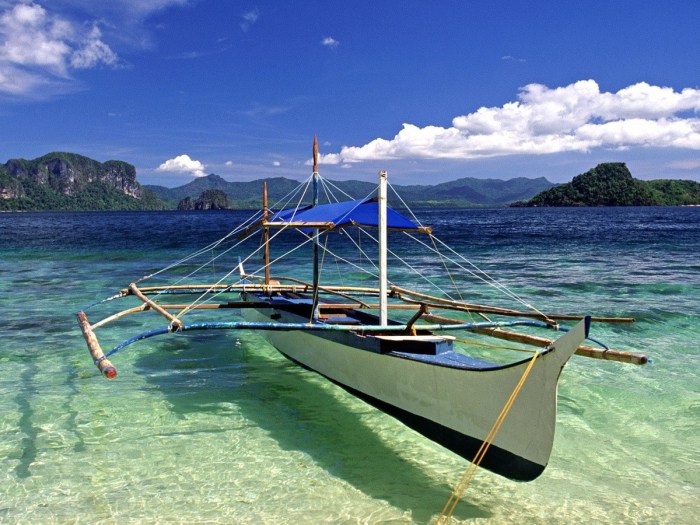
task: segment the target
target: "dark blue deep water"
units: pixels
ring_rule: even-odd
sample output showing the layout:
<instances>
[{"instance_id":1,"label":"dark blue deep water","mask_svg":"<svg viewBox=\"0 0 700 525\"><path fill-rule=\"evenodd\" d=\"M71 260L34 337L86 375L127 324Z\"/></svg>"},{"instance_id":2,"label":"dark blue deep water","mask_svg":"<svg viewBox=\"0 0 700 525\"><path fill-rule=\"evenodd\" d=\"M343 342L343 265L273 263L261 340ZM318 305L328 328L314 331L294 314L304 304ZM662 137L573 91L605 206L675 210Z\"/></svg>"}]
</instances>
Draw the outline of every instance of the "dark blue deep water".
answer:
<instances>
[{"instance_id":1,"label":"dark blue deep water","mask_svg":"<svg viewBox=\"0 0 700 525\"><path fill-rule=\"evenodd\" d=\"M112 383L101 379L91 362L74 316L76 311L226 234L250 213L215 212L0 213L0 523L426 523L437 517L466 463L318 377L283 360L257 334L219 334L143 341L114 357L121 374ZM536 482L521 485L480 470L455 515L455 523L696 523L700 510L700 207L639 208L415 210L418 219L466 258L540 309L636 317L635 325L603 325L593 334L620 349L648 353L655 362L643 368L576 357L565 368L560 382L557 433L550 465ZM421 271L428 260L411 249L404 237L391 238L392 248ZM105 332L105 341L115 343L125 338L124 334ZM300 271L308 273L307 254L299 254ZM413 276L399 271L391 276L402 284ZM140 321L126 320L126 329L138 333ZM278 254L294 245L281 239Z\"/></svg>"}]
</instances>

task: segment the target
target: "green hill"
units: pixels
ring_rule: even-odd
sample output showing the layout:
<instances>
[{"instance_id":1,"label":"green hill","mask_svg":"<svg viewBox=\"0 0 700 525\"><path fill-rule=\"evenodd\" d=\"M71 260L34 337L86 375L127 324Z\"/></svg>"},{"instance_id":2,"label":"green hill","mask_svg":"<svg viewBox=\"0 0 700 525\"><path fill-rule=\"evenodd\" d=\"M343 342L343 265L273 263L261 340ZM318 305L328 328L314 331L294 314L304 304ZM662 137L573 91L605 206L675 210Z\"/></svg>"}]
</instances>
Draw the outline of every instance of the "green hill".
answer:
<instances>
[{"instance_id":1,"label":"green hill","mask_svg":"<svg viewBox=\"0 0 700 525\"><path fill-rule=\"evenodd\" d=\"M645 181L634 179L624 163L603 163L588 171L573 178L572 182L560 185L544 191L527 201L514 203L513 206L561 207L572 206L645 206L668 205L691 205L700 203L700 183L683 180L661 180Z\"/></svg>"},{"instance_id":2,"label":"green hill","mask_svg":"<svg viewBox=\"0 0 700 525\"><path fill-rule=\"evenodd\" d=\"M113 160L102 163L80 155L61 152L54 152L32 160L12 159L0 167L0 210L134 210L163 209L166 205L152 191L143 188L136 180L136 172L134 166L125 162Z\"/></svg>"}]
</instances>

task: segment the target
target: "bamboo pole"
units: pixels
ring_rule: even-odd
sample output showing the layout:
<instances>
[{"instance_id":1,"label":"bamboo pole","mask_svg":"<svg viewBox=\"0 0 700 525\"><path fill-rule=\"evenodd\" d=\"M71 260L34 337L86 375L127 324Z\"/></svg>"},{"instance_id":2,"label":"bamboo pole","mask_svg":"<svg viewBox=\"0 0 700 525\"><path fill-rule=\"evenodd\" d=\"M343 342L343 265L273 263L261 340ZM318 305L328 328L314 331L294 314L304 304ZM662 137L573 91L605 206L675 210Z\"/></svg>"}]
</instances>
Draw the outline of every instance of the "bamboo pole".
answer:
<instances>
[{"instance_id":1,"label":"bamboo pole","mask_svg":"<svg viewBox=\"0 0 700 525\"><path fill-rule=\"evenodd\" d=\"M416 330L414 326L415 322L421 317L428 312L427 305L422 304L418 310L411 318L407 323L407 331L412 335L416 336Z\"/></svg>"},{"instance_id":2,"label":"bamboo pole","mask_svg":"<svg viewBox=\"0 0 700 525\"><path fill-rule=\"evenodd\" d=\"M125 316L144 311L149 309L149 304L143 303L139 306L135 307L121 311L117 313L107 317L97 322L92 325L92 329L93 331L100 327L101 327L118 319Z\"/></svg>"},{"instance_id":3,"label":"bamboo pole","mask_svg":"<svg viewBox=\"0 0 700 525\"><path fill-rule=\"evenodd\" d=\"M319 285L317 289L324 292L342 297L360 304L364 308L368 308L368 305L362 301L346 294L342 291L351 291L363 293L377 293L379 289L373 288L343 286L335 287L323 286ZM275 277L276 280L285 280L298 283L305 286L305 291L313 290L315 285L295 278L287 277Z\"/></svg>"},{"instance_id":4,"label":"bamboo pole","mask_svg":"<svg viewBox=\"0 0 700 525\"><path fill-rule=\"evenodd\" d=\"M322 303L318 306L320 310L349 309L357 308L357 304L353 303ZM409 310L411 311L420 309L421 305L417 304L388 304L387 308L391 310ZM379 303L366 303L361 307L365 309L379 309Z\"/></svg>"},{"instance_id":5,"label":"bamboo pole","mask_svg":"<svg viewBox=\"0 0 700 525\"><path fill-rule=\"evenodd\" d=\"M156 303L147 298L138 288L134 282L129 285L129 291L134 295L150 306L153 309L162 315L169 320L171 324L176 328L181 328L183 324L179 319L169 313L164 309Z\"/></svg>"},{"instance_id":6,"label":"bamboo pole","mask_svg":"<svg viewBox=\"0 0 700 525\"><path fill-rule=\"evenodd\" d=\"M392 285L392 290L398 297L407 302L426 302L424 301L417 301L405 298L401 295L406 295L431 302L430 306L438 308L454 309L463 311L474 312L481 312L502 315L513 316L517 316L547 320L546 315L534 312L526 312L512 309L469 303L441 298Z\"/></svg>"},{"instance_id":7,"label":"bamboo pole","mask_svg":"<svg viewBox=\"0 0 700 525\"><path fill-rule=\"evenodd\" d=\"M262 219L258 220L245 229L242 233L238 234L237 239L241 240L246 238L253 233L266 222Z\"/></svg>"},{"instance_id":8,"label":"bamboo pole","mask_svg":"<svg viewBox=\"0 0 700 525\"><path fill-rule=\"evenodd\" d=\"M251 302L247 301L245 302L209 303L192 305L190 304L160 304L159 306L165 310L181 310L186 308L191 310L206 309L227 309L265 307L269 307L269 303L263 302ZM151 306L147 303L143 303L139 306L126 309L107 317L91 325L93 331L101 327L125 316L146 311L151 310Z\"/></svg>"},{"instance_id":9,"label":"bamboo pole","mask_svg":"<svg viewBox=\"0 0 700 525\"><path fill-rule=\"evenodd\" d=\"M247 283L225 284L214 285L204 284L180 285L166 285L160 286L140 287L139 290L144 294L161 292L170 290L175 291L198 290L191 293L201 293L201 289L222 290L228 290L232 292L241 291L251 291L256 290L263 291L270 289L277 291L307 292L312 288L312 284L296 278L271 276L272 284L268 286L263 284ZM370 287L346 286L329 286L327 285L320 288L334 294L335 291L341 291L374 294L378 294L378 289ZM299 283L302 287L296 287L291 285L279 284L274 284L275 281L287 281ZM125 296L130 295L130 289L122 289L121 294Z\"/></svg>"},{"instance_id":10,"label":"bamboo pole","mask_svg":"<svg viewBox=\"0 0 700 525\"><path fill-rule=\"evenodd\" d=\"M536 313L449 300L413 291L396 286L392 286L389 294L417 307L426 301L413 300L403 295L429 300L435 304L428 305L434 308L452 309L460 311L488 313L542 319L542 315ZM284 284L272 284L268 285L249 283L242 284L212 285L203 284L143 287L139 289L144 293L155 293L167 290L186 290L203 289L239 291L287 291L295 293L302 292L307 292L312 289L312 283L290 277L272 276L272 281L287 281L300 284L301 288ZM320 290L333 294L340 292L352 292L377 295L379 292L378 288L354 286L332 286L326 285L320 287ZM631 323L635 322L634 318L624 317L607 317L595 316L590 318L594 322L612 322ZM551 320L581 320L584 316L576 315L554 314L544 314ZM129 290L125 289L120 292L124 295L129 295ZM447 308L451 305L455 308ZM355 297L350 299L356 301Z\"/></svg>"},{"instance_id":11,"label":"bamboo pole","mask_svg":"<svg viewBox=\"0 0 700 525\"><path fill-rule=\"evenodd\" d=\"M630 364L643 365L648 363L648 357L642 354L611 349L605 350L584 345L580 345L576 351L576 355L597 359L607 360ZM539 347L546 347L551 345L554 341L547 338L503 330L499 328L487 328L485 329L469 329L469 331L494 337L499 339L526 344ZM425 314L424 318L429 321L446 324L462 324L463 321L430 314Z\"/></svg>"},{"instance_id":12,"label":"bamboo pole","mask_svg":"<svg viewBox=\"0 0 700 525\"><path fill-rule=\"evenodd\" d=\"M104 377L108 379L112 379L116 377L117 373L116 369L112 363L107 359L106 359L97 339L88 321L85 313L82 311L77 314L78 321L94 362Z\"/></svg>"},{"instance_id":13,"label":"bamboo pole","mask_svg":"<svg viewBox=\"0 0 700 525\"><path fill-rule=\"evenodd\" d=\"M326 291L330 293L335 293L336 291L353 292L376 294L379 294L379 289L374 287L346 286L333 286L325 285L319 288ZM273 278L279 281L286 281L295 282L306 286L312 289L312 283L309 283L302 280L290 277L275 277Z\"/></svg>"},{"instance_id":14,"label":"bamboo pole","mask_svg":"<svg viewBox=\"0 0 700 525\"><path fill-rule=\"evenodd\" d=\"M260 302L243 301L239 302L213 303L207 303L194 305L188 304L160 304L159 306L165 310L174 310L178 311L186 308L193 310L233 309L244 308L265 308L271 305L266 302ZM121 318L133 314L151 310L150 304L143 303L139 306L123 310L107 317L91 325L93 331ZM319 305L319 311L330 310L339 310L356 309L359 305L355 303L339 303L323 304ZM391 304L387 306L391 310L419 310L420 306L416 305ZM379 309L379 304L367 304L359 306L364 309Z\"/></svg>"},{"instance_id":15,"label":"bamboo pole","mask_svg":"<svg viewBox=\"0 0 700 525\"><path fill-rule=\"evenodd\" d=\"M479 312L509 316L515 316L539 319L547 322L554 320L566 320L577 321L583 319L583 316L577 315L555 314L542 314L535 312L530 312L498 307L455 301L437 297L394 286L392 286L392 291L402 300L409 303L420 304L426 302L405 298L402 294L430 301L433 304L425 303L435 308L441 308L469 312ZM591 317L591 320L597 322L613 322L632 323L636 321L632 318Z\"/></svg>"}]
</instances>

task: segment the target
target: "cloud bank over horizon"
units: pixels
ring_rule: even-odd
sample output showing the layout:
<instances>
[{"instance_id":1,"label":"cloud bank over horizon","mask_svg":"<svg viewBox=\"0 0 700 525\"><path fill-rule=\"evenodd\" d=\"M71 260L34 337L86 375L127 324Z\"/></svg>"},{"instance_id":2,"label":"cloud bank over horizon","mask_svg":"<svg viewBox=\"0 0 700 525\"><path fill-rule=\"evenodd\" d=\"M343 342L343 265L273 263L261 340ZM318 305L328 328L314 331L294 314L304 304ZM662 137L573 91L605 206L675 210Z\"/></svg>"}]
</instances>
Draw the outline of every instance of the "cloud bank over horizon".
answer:
<instances>
[{"instance_id":1,"label":"cloud bank over horizon","mask_svg":"<svg viewBox=\"0 0 700 525\"><path fill-rule=\"evenodd\" d=\"M700 150L700 89L686 88L677 93L673 88L656 86L640 82L613 93L601 92L595 80L582 80L563 87L552 88L539 84L530 84L521 89L517 101L507 103L500 107L482 107L472 113L453 118L451 127L431 126L420 127L408 123L390 140L378 138L363 146L345 146L337 153L322 155L320 162L326 164L349 164L372 160L438 159L465 160L514 155L539 155L570 152L586 153L594 149L626 150L634 147Z\"/></svg>"}]
</instances>

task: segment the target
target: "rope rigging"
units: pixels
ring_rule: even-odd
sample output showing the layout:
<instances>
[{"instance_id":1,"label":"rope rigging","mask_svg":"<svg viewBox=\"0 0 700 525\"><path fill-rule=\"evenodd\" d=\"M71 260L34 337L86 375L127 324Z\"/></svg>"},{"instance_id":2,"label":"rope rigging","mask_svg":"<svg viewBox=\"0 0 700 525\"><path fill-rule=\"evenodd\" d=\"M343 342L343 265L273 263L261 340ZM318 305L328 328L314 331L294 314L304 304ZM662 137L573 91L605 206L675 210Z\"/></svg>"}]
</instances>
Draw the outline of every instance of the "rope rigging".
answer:
<instances>
[{"instance_id":1,"label":"rope rigging","mask_svg":"<svg viewBox=\"0 0 700 525\"><path fill-rule=\"evenodd\" d=\"M449 265L459 270L462 275L468 275L492 287L523 306L545 316L503 284L485 272L431 233L430 244L408 232L403 232L406 236L424 248L438 259L454 292L450 293L435 279L429 276L423 269L417 268L395 250L388 251L391 257L443 296L455 300L463 301L463 293ZM136 283L170 272L199 260L206 255L210 256L160 290L156 295L165 293L174 286L188 282L208 268L215 272L215 264L222 268L225 257L249 241L256 224L262 225L262 211L256 211L234 229L218 240L163 268L142 277ZM325 261L326 254L332 256L338 265L342 263L372 279L378 279L378 267L374 259L359 242L363 235L370 239L374 244L378 244L378 239L365 229L358 229L358 242L343 229L339 230L359 254L359 258L355 263L329 246L329 231L320 229L311 235L305 233L301 242L270 261L269 265L278 264L290 255L310 243L317 243ZM214 285L205 290L188 305L173 317L179 319L200 305L213 301L225 291L218 286L231 280L237 269L248 264L260 255L263 248L262 243L245 257L214 281ZM303 181L272 205L271 209L289 209L294 210L289 220L293 220L310 191L313 175ZM332 182L315 173L324 199L330 203L340 202L337 192L344 198L353 198ZM389 185L392 192L414 222L422 228L422 223L393 186ZM268 240L268 245L289 229L298 229L284 224ZM263 265L245 273L250 277L257 278L267 268ZM371 198L375 191L371 191L360 201ZM349 215L351 209L341 219Z\"/></svg>"},{"instance_id":2,"label":"rope rigging","mask_svg":"<svg viewBox=\"0 0 700 525\"><path fill-rule=\"evenodd\" d=\"M104 325L112 320L136 311L155 310L168 319L170 329L177 329L183 325L181 318L204 307L219 308L227 304L215 302L222 295L233 291L246 279L260 280L270 265L277 265L308 244L314 243L321 252L319 271L323 268L327 255L333 258L341 278L350 276L349 272L342 273L341 264L360 274L351 276L354 281L364 274L371 280L379 279L377 264L362 242L363 237L378 245L378 239L364 228L356 228L359 237L355 240L346 227L326 229L314 228L312 234L283 220L278 230L268 237L267 245L289 230L300 232L302 240L280 255L251 271L247 267L265 249L265 242L250 249L243 259L239 256L236 263L226 264L226 256L250 241L254 233L264 227L261 212L257 211L220 239L161 269L144 276L119 293L90 305L87 309L129 295L137 295L139 282L161 276L166 272L175 273L174 280L163 286L144 287L146 295L154 296L142 302L141 307L127 310L96 323L95 327ZM533 307L503 284L479 268L426 229L431 238L429 243L404 230L406 237L426 250L427 257L399 243L398 250L387 250L392 259L400 264L392 268L392 280L404 278L397 268L402 266L425 283L431 295L400 287L394 281L386 292L394 301L390 308L400 317L401 309L420 308L422 312L411 319L411 331L415 331L414 322L418 320L443 324L463 325L463 320L433 314L429 309L459 310L473 322L475 313L480 319L490 322L488 314L538 318L551 328L559 328L556 319L575 320L576 316L555 315L550 317ZM348 197L343 190L315 173L274 203L274 209L290 210L292 220L300 210L309 209L303 205L315 176L326 199L331 203L337 202L336 191ZM525 307L523 311L498 307L489 307L465 302L460 286L463 277L469 277L496 290ZM352 295L378 295L377 288L343 292L340 288L350 290L356 287L312 286L307 282L285 278L293 282L303 283L304 289L345 298L364 308L377 308ZM577 352L587 356L643 364L648 361L644 355L613 350L590 338L605 350L582 346ZM161 311L155 300L172 292L198 294L189 304L179 305L175 314ZM551 341L529 335L495 330L484 334L529 345L544 346ZM334 231L350 241L359 257L353 261L345 252L339 253L330 241ZM454 293L447 290L437 276L426 270L425 261L439 262ZM214 273L213 284L186 285L208 268ZM634 322L629 318L593 318L603 322ZM417 225L421 223L399 195L397 196ZM356 202L367 202L375 192L371 191L366 197ZM177 268L188 268L185 273L177 273ZM470 286L470 293L478 295L478 291ZM411 264L410 259L421 261L419 265ZM344 219L352 210L336 221ZM217 279L218 267L222 269Z\"/></svg>"}]
</instances>

